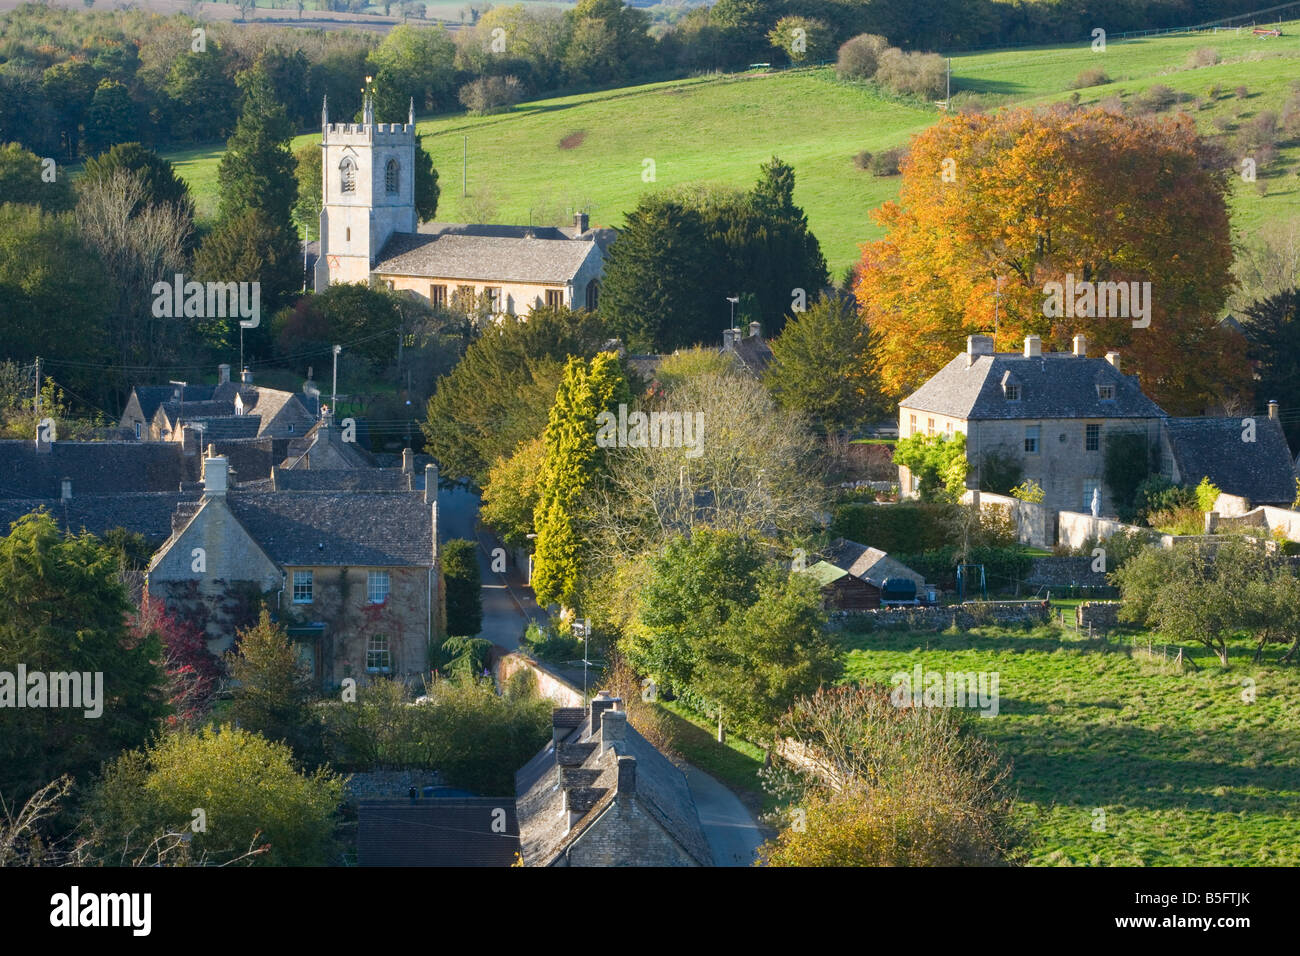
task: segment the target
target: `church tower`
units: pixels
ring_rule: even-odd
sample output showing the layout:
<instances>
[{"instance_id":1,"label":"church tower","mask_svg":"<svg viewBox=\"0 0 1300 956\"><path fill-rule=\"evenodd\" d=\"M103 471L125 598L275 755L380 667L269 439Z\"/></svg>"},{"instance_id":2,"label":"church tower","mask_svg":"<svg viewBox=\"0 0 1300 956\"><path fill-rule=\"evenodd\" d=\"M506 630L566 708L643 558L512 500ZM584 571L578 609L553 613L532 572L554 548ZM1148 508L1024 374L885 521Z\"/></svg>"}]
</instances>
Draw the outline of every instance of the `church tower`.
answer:
<instances>
[{"instance_id":1,"label":"church tower","mask_svg":"<svg viewBox=\"0 0 1300 956\"><path fill-rule=\"evenodd\" d=\"M412 101L408 123L374 123L373 96L366 90L361 123L329 123L327 103L322 106L322 172L323 202L320 220L321 246L313 283L317 292L336 282L369 282L371 265L393 233L415 233L417 228L414 191L415 150L416 134Z\"/></svg>"}]
</instances>

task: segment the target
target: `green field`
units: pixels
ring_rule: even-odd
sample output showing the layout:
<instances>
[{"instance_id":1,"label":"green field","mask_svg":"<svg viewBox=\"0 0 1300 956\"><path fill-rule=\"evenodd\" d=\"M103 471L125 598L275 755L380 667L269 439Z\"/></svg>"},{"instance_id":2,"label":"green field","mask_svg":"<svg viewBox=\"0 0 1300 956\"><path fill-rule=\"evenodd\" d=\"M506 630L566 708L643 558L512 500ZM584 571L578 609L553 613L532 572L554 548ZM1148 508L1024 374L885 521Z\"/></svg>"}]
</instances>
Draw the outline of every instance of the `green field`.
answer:
<instances>
[{"instance_id":1,"label":"green field","mask_svg":"<svg viewBox=\"0 0 1300 956\"><path fill-rule=\"evenodd\" d=\"M1191 650L1199 669L1181 672L1157 643L1151 656L1144 645L1090 642L1053 626L1027 631L980 629L967 633L850 635L846 678L891 684L893 675L921 663L925 671L998 672L1000 705L997 717L971 719L1014 764L1014 779L1039 841L1031 862L1037 865L1300 865L1300 668L1250 664L1251 650L1243 643L1232 647L1233 664L1225 671L1207 651ZM1247 677L1255 681L1253 704L1242 700ZM1104 812L1105 830L1094 830L1098 809Z\"/></svg>"},{"instance_id":2,"label":"green field","mask_svg":"<svg viewBox=\"0 0 1300 956\"><path fill-rule=\"evenodd\" d=\"M701 182L744 187L754 182L759 164L775 153L794 165L798 178L795 198L805 209L835 275L856 260L861 242L880 236L869 211L897 194L898 178L877 178L854 167L853 155L901 144L940 115L934 104L884 97L869 86L841 83L828 67L767 74L751 73L701 77L531 102L496 116L447 115L419 121L419 132L439 171L442 190L439 220L566 223L574 207L588 207L594 224L616 226L646 189ZM1213 132L1216 117L1235 125L1268 108L1279 112L1300 72L1300 23L1283 24L1284 37L1260 40L1247 31L1110 42L1105 52L1093 52L1086 41L1067 47L1020 48L953 57L953 85L958 101L975 94L988 106L1066 100L1073 77L1086 68L1102 68L1114 82L1079 91L1084 105L1117 94L1128 97L1158 83L1207 101L1183 103L1203 130ZM1265 221L1300 216L1300 141L1282 142L1277 162L1260 172L1267 196L1236 177L1233 202L1234 228L1251 231ZM168 154L195 192L201 215L211 215L216 205L216 167L222 145L215 145ZM1224 62L1211 67L1186 69L1188 54L1201 47L1215 48ZM654 160L654 183L644 182L645 160ZM1206 94L1217 83L1223 90L1212 104ZM319 139L315 133L298 137L293 146ZM462 199L462 172L467 174L468 196ZM1250 92L1244 100L1233 94L1242 85Z\"/></svg>"}]
</instances>

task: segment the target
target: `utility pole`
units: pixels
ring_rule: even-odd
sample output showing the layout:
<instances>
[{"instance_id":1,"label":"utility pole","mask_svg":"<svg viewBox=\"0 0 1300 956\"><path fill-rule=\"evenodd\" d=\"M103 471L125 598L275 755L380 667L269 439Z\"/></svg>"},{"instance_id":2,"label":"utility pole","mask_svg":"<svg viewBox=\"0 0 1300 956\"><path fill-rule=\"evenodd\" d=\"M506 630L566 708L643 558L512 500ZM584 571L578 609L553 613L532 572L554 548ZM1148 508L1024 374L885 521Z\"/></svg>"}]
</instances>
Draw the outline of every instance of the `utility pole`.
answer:
<instances>
[{"instance_id":1,"label":"utility pole","mask_svg":"<svg viewBox=\"0 0 1300 956\"><path fill-rule=\"evenodd\" d=\"M950 111L951 87L951 60L950 56L947 60L946 94L944 106L945 111Z\"/></svg>"},{"instance_id":2,"label":"utility pole","mask_svg":"<svg viewBox=\"0 0 1300 956\"><path fill-rule=\"evenodd\" d=\"M35 360L35 384L34 411L39 419L40 405L41 381L41 359L38 355Z\"/></svg>"},{"instance_id":3,"label":"utility pole","mask_svg":"<svg viewBox=\"0 0 1300 956\"><path fill-rule=\"evenodd\" d=\"M464 138L463 165L462 190L462 198L466 198L467 194L467 165L468 143L468 138L467 134Z\"/></svg>"},{"instance_id":4,"label":"utility pole","mask_svg":"<svg viewBox=\"0 0 1300 956\"><path fill-rule=\"evenodd\" d=\"M341 351L341 346L336 344L332 348L333 358L333 373L331 403L331 414L336 416L337 412L336 406L337 404L337 364L338 356Z\"/></svg>"}]
</instances>

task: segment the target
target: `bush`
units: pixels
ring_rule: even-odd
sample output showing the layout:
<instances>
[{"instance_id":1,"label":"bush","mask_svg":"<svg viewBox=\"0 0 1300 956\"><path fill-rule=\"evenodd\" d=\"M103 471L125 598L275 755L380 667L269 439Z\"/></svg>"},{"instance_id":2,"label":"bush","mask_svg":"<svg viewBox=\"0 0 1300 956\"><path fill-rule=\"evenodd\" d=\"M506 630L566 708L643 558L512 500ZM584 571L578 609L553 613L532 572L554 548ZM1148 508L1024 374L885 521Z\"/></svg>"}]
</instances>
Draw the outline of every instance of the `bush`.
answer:
<instances>
[{"instance_id":1,"label":"bush","mask_svg":"<svg viewBox=\"0 0 1300 956\"><path fill-rule=\"evenodd\" d=\"M1198 535L1204 533L1204 523L1203 512L1193 505L1152 511L1147 517L1148 523L1163 533L1174 535Z\"/></svg>"},{"instance_id":2,"label":"bush","mask_svg":"<svg viewBox=\"0 0 1300 956\"><path fill-rule=\"evenodd\" d=\"M1249 96L1249 92L1246 86L1238 86L1234 91L1234 95L1239 99L1244 99Z\"/></svg>"},{"instance_id":3,"label":"bush","mask_svg":"<svg viewBox=\"0 0 1300 956\"><path fill-rule=\"evenodd\" d=\"M481 115L505 111L519 102L522 97L522 89L517 76L483 76L463 86L459 93L459 100L472 114Z\"/></svg>"},{"instance_id":4,"label":"bush","mask_svg":"<svg viewBox=\"0 0 1300 956\"><path fill-rule=\"evenodd\" d=\"M1022 465L1014 456L1004 452L992 451L983 455L980 461L979 474L979 490L1005 495L1011 494L1014 488L1020 483L1023 473Z\"/></svg>"},{"instance_id":5,"label":"bush","mask_svg":"<svg viewBox=\"0 0 1300 956\"><path fill-rule=\"evenodd\" d=\"M1217 50L1212 48L1201 47L1194 50L1189 53L1187 59L1187 66L1193 69L1206 67L1215 65L1220 62L1221 58Z\"/></svg>"},{"instance_id":6,"label":"bush","mask_svg":"<svg viewBox=\"0 0 1300 956\"><path fill-rule=\"evenodd\" d=\"M906 52L891 47L880 55L875 78L878 83L898 94L920 96L931 99L946 94L947 70L944 58L937 54Z\"/></svg>"},{"instance_id":7,"label":"bush","mask_svg":"<svg viewBox=\"0 0 1300 956\"><path fill-rule=\"evenodd\" d=\"M445 585L447 634L475 637L481 629L483 616L481 591L482 583L476 543L465 539L453 539L443 543L441 556Z\"/></svg>"},{"instance_id":8,"label":"bush","mask_svg":"<svg viewBox=\"0 0 1300 956\"><path fill-rule=\"evenodd\" d=\"M836 509L831 526L832 533L890 553L902 551L923 551L943 547L949 544L953 511L952 505L912 502L904 502L890 505L868 504L847 504Z\"/></svg>"},{"instance_id":9,"label":"bush","mask_svg":"<svg viewBox=\"0 0 1300 956\"><path fill-rule=\"evenodd\" d=\"M858 153L853 157L854 165L861 170L865 170L869 168L872 158L872 154L868 151L863 151Z\"/></svg>"},{"instance_id":10,"label":"bush","mask_svg":"<svg viewBox=\"0 0 1300 956\"><path fill-rule=\"evenodd\" d=\"M1215 502L1222 491L1205 476L1195 489L1197 504L1201 512L1206 513L1213 511Z\"/></svg>"},{"instance_id":11,"label":"bush","mask_svg":"<svg viewBox=\"0 0 1300 956\"><path fill-rule=\"evenodd\" d=\"M872 174L879 177L899 175L901 162L906 155L906 147L899 146L890 148L872 156L869 154L869 167Z\"/></svg>"},{"instance_id":12,"label":"bush","mask_svg":"<svg viewBox=\"0 0 1300 956\"><path fill-rule=\"evenodd\" d=\"M1044 489L1033 479L1029 479L1012 489L1011 495L1019 500L1032 503L1042 503L1045 498Z\"/></svg>"},{"instance_id":13,"label":"bush","mask_svg":"<svg viewBox=\"0 0 1300 956\"><path fill-rule=\"evenodd\" d=\"M1134 507L1136 519L1151 522L1151 515L1161 512L1173 512L1187 508L1196 508L1197 502L1195 490L1175 485L1167 478L1161 475L1154 475L1144 481L1138 486L1134 499Z\"/></svg>"},{"instance_id":14,"label":"bush","mask_svg":"<svg viewBox=\"0 0 1300 956\"><path fill-rule=\"evenodd\" d=\"M1168 109L1180 100L1179 94L1169 87L1162 84L1155 84L1133 98L1133 103L1140 112L1160 112Z\"/></svg>"},{"instance_id":15,"label":"bush","mask_svg":"<svg viewBox=\"0 0 1300 956\"><path fill-rule=\"evenodd\" d=\"M522 640L522 645L537 658L555 663L559 663L582 658L583 642L567 631L562 630L553 622L541 626L534 622L529 622Z\"/></svg>"},{"instance_id":16,"label":"bush","mask_svg":"<svg viewBox=\"0 0 1300 956\"><path fill-rule=\"evenodd\" d=\"M836 66L836 70L840 78L848 80L863 80L872 78L876 74L880 55L889 48L889 43L884 37L871 34L860 34L849 39L839 48Z\"/></svg>"},{"instance_id":17,"label":"bush","mask_svg":"<svg viewBox=\"0 0 1300 956\"><path fill-rule=\"evenodd\" d=\"M1102 70L1097 67L1080 71L1071 85L1070 89L1079 89L1108 84L1113 80Z\"/></svg>"}]
</instances>

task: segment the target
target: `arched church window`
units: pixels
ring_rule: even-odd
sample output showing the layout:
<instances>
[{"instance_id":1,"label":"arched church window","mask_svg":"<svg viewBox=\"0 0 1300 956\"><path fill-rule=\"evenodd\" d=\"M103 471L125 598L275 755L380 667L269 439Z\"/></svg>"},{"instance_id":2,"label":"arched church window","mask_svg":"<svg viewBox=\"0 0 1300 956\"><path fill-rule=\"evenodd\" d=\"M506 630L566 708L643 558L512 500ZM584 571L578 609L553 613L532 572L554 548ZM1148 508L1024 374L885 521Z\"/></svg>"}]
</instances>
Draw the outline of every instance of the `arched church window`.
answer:
<instances>
[{"instance_id":1,"label":"arched church window","mask_svg":"<svg viewBox=\"0 0 1300 956\"><path fill-rule=\"evenodd\" d=\"M349 157L345 157L340 164L341 180L341 186L342 192L347 193L355 192L356 186L356 163Z\"/></svg>"},{"instance_id":2,"label":"arched church window","mask_svg":"<svg viewBox=\"0 0 1300 956\"><path fill-rule=\"evenodd\" d=\"M396 159L389 159L386 164L385 177L385 188L387 194L397 194L399 191L399 165Z\"/></svg>"}]
</instances>

